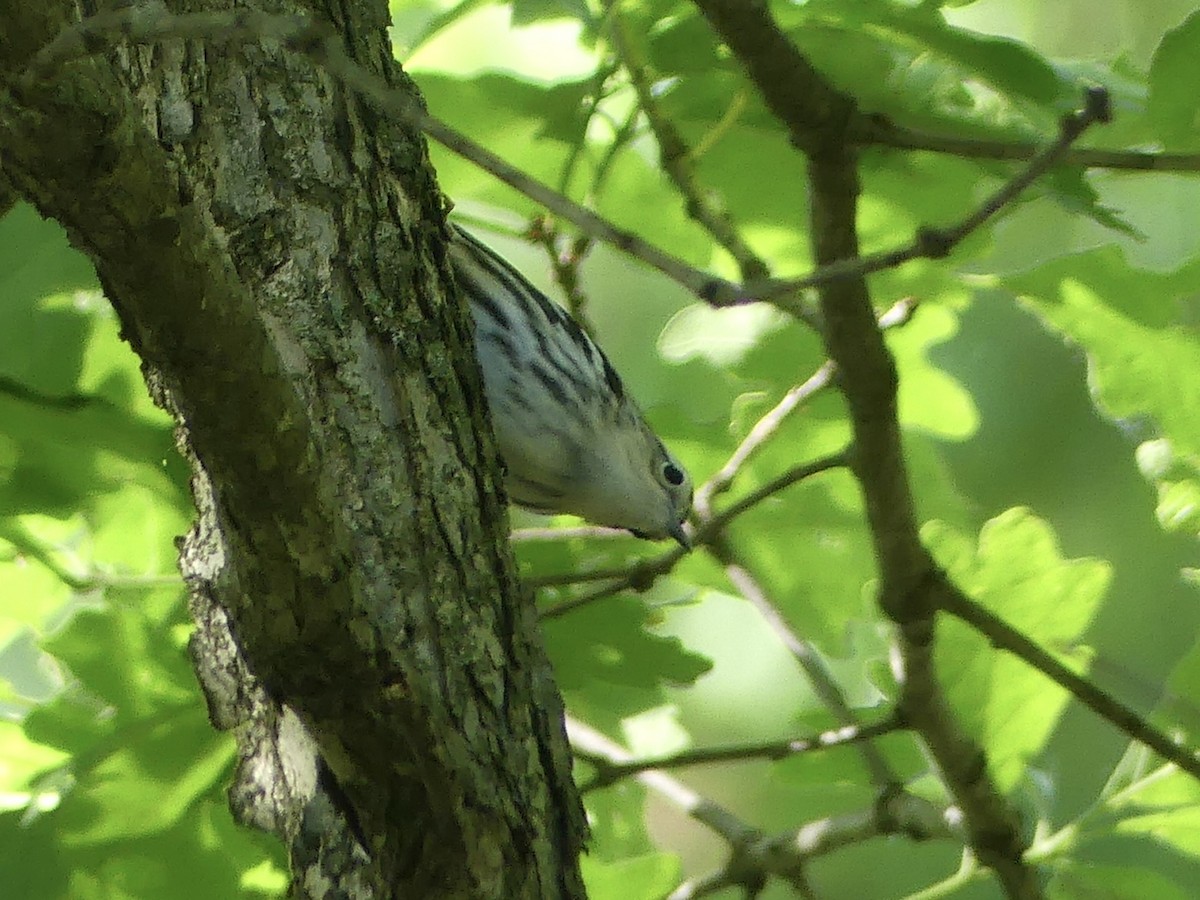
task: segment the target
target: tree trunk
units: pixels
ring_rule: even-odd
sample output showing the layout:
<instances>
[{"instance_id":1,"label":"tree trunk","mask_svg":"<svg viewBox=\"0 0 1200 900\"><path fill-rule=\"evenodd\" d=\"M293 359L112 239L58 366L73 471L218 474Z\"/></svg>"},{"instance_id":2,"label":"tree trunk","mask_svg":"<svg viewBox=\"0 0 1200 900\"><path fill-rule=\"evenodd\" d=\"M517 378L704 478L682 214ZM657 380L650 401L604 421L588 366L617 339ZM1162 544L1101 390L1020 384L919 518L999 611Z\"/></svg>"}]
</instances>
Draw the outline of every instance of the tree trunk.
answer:
<instances>
[{"instance_id":1,"label":"tree trunk","mask_svg":"<svg viewBox=\"0 0 1200 900\"><path fill-rule=\"evenodd\" d=\"M197 625L192 651L216 726L235 730L243 759L230 798L242 819L276 832L290 845L296 893L310 897L582 897L577 861L585 829L570 770L560 708L530 603L520 590L507 546L497 467L464 310L447 283L441 203L420 135L375 113L310 60L267 41L221 45L193 39L134 46L115 37L95 56L64 64L51 77L23 83L17 77L33 53L79 15L66 0L0 0L0 160L16 192L65 225L76 245L90 255L156 398L178 417L181 448L192 464L199 521L181 547ZM405 90L413 90L391 58L383 0L282 9L329 17L351 58Z\"/></svg>"}]
</instances>

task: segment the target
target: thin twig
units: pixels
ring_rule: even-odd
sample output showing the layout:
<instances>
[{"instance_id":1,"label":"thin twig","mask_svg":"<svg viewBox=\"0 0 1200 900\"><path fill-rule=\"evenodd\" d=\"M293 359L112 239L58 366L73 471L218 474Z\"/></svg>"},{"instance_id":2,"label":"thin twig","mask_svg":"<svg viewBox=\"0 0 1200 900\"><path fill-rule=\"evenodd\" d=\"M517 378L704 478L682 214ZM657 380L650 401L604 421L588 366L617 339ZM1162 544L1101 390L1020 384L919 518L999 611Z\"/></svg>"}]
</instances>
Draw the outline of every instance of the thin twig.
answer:
<instances>
[{"instance_id":1,"label":"thin twig","mask_svg":"<svg viewBox=\"0 0 1200 900\"><path fill-rule=\"evenodd\" d=\"M510 535L510 542L514 543L569 540L575 539L598 540L634 540L629 530L600 526L583 526L562 528L548 527L534 527L515 529Z\"/></svg>"},{"instance_id":2,"label":"thin twig","mask_svg":"<svg viewBox=\"0 0 1200 900\"><path fill-rule=\"evenodd\" d=\"M1111 122L1111 102L1107 89L1096 87L1085 90L1083 108L1062 119L1058 138L1030 160L1027 165L959 224L949 229L926 229L917 236L930 258L944 258L960 242L1013 201L1036 180L1060 162L1072 145L1092 124Z\"/></svg>"},{"instance_id":3,"label":"thin twig","mask_svg":"<svg viewBox=\"0 0 1200 900\"><path fill-rule=\"evenodd\" d=\"M105 396L98 394L73 393L61 394L44 392L23 383L16 379L0 375L0 395L6 395L16 400L32 405L49 409L74 411L92 407L115 411L120 408Z\"/></svg>"},{"instance_id":4,"label":"thin twig","mask_svg":"<svg viewBox=\"0 0 1200 900\"><path fill-rule=\"evenodd\" d=\"M775 741L692 749L654 758L632 758L626 761L616 762L591 760L597 769L597 774L579 789L584 793L608 786L623 778L642 771L655 770L659 771L713 763L753 760L779 760L798 754L860 744L903 728L899 718L893 715L874 723L846 725L806 737Z\"/></svg>"},{"instance_id":5,"label":"thin twig","mask_svg":"<svg viewBox=\"0 0 1200 900\"><path fill-rule=\"evenodd\" d=\"M803 897L813 896L804 873L809 860L865 838L899 833L918 840L933 837L944 837L953 833L945 811L926 800L909 795L892 784L881 790L872 808L810 822L775 837L767 837L738 818L734 813L703 797L683 783L661 771L643 770L630 773L638 782L723 838L732 849L729 861L715 874L682 884L670 897L703 897L718 886L740 885L752 890L760 889L769 875L785 880ZM567 716L567 731L576 756L599 768L633 764L633 754L584 722Z\"/></svg>"},{"instance_id":6,"label":"thin twig","mask_svg":"<svg viewBox=\"0 0 1200 900\"><path fill-rule=\"evenodd\" d=\"M838 721L846 727L853 729L861 727L856 714L845 701L843 694L821 656L811 642L802 638L795 632L757 579L736 555L728 540L718 538L709 544L710 551L725 568L726 575L741 595L751 603L803 670L815 694ZM859 744L858 748L875 784L881 787L897 783L898 779L878 749L868 742ZM900 719L894 718L889 721L894 728Z\"/></svg>"},{"instance_id":7,"label":"thin twig","mask_svg":"<svg viewBox=\"0 0 1200 900\"><path fill-rule=\"evenodd\" d=\"M604 5L610 24L610 33L613 46L628 74L642 110L659 147L661 164L685 201L685 209L689 217L702 226L736 260L742 281L755 281L769 277L769 267L744 241L727 210L720 208L700 185L695 172L694 156L674 124L661 109L652 89L653 78L648 65L615 0L605 0Z\"/></svg>"},{"instance_id":8,"label":"thin twig","mask_svg":"<svg viewBox=\"0 0 1200 900\"><path fill-rule=\"evenodd\" d=\"M1065 689L1088 708L1132 738L1148 747L1195 778L1200 780L1200 761L1195 750L1175 742L1132 709L1109 695L1086 679L1076 674L1023 634L946 582L939 598L939 608L970 625L989 639L993 645L1014 655Z\"/></svg>"},{"instance_id":9,"label":"thin twig","mask_svg":"<svg viewBox=\"0 0 1200 900\"><path fill-rule=\"evenodd\" d=\"M733 879L727 867L703 877L687 879L668 895L666 900L699 900L717 893L727 888L737 886L737 882Z\"/></svg>"},{"instance_id":10,"label":"thin twig","mask_svg":"<svg viewBox=\"0 0 1200 900\"><path fill-rule=\"evenodd\" d=\"M746 86L737 88L721 118L706 132L702 136L691 152L692 159L700 159L713 149L732 129L741 115L749 105L749 91Z\"/></svg>"},{"instance_id":11,"label":"thin twig","mask_svg":"<svg viewBox=\"0 0 1200 900\"><path fill-rule=\"evenodd\" d=\"M703 544L743 513L799 481L828 470L845 467L848 463L848 451L842 451L811 462L795 466L711 518L700 523L693 535L693 544ZM683 548L673 548L656 557L642 562L613 583L547 608L539 614L542 619L556 618L624 590L648 588L656 578L672 570L685 555Z\"/></svg>"},{"instance_id":12,"label":"thin twig","mask_svg":"<svg viewBox=\"0 0 1200 900\"><path fill-rule=\"evenodd\" d=\"M1033 158L1042 147L1033 143L992 140L921 132L873 118L853 128L852 135L856 143L946 154L966 159L987 159L1001 161L1024 161ZM1060 164L1073 167L1152 172L1200 172L1200 153L1177 153L1089 148L1072 148L1059 159Z\"/></svg>"},{"instance_id":13,"label":"thin twig","mask_svg":"<svg viewBox=\"0 0 1200 900\"><path fill-rule=\"evenodd\" d=\"M418 106L414 100L350 59L327 28L296 16L275 15L252 10L171 15L156 3L95 15L65 29L36 55L22 77L30 81L48 77L58 65L105 49L102 38L114 34L137 43L192 38L235 43L263 39L278 40L289 49L312 58L334 77L385 113L420 129L443 145L588 234L614 246L669 277L706 302L720 307L767 300L804 321L808 310L796 295L799 291L845 278L860 277L919 257L940 258L1053 165L1065 158L1066 149L1085 127L1107 115L1107 94L1101 89L1091 89L1086 110L1066 120L1058 141L1035 156L1024 170L957 227L944 230L922 229L909 246L878 254L844 259L818 268L798 279L763 279L740 286L684 263L531 177Z\"/></svg>"},{"instance_id":14,"label":"thin twig","mask_svg":"<svg viewBox=\"0 0 1200 900\"><path fill-rule=\"evenodd\" d=\"M714 515L711 519L701 522L695 533L694 542L704 543L710 536L718 533L736 518L755 506L795 483L829 470L849 467L852 449L848 448L810 462L795 466L743 497L733 504Z\"/></svg>"},{"instance_id":15,"label":"thin twig","mask_svg":"<svg viewBox=\"0 0 1200 900\"><path fill-rule=\"evenodd\" d=\"M182 576L177 573L165 575L116 574L91 565L84 573L73 572L61 561L57 548L42 541L17 520L0 525L0 540L8 543L13 548L14 556L29 558L38 562L75 593L83 594L95 591L122 590L147 590L170 587L184 588Z\"/></svg>"},{"instance_id":16,"label":"thin twig","mask_svg":"<svg viewBox=\"0 0 1200 900\"><path fill-rule=\"evenodd\" d=\"M582 125L579 131L581 139L573 144L569 153L561 168L557 188L560 193L567 194L577 166L583 155L583 151L587 144L586 138L592 121L600 112L602 102L606 95L605 88L609 79L619 68L619 64L614 60L606 60L599 64L592 80L592 89L588 91L585 110L582 116ZM619 140L621 131L615 140Z\"/></svg>"},{"instance_id":17,"label":"thin twig","mask_svg":"<svg viewBox=\"0 0 1200 900\"><path fill-rule=\"evenodd\" d=\"M563 236L550 217L545 215L536 217L529 227L528 236L544 250L550 262L554 278L562 291L572 317L585 331L594 336L594 329L587 314L588 299L580 284L580 265L595 242L587 234L580 234L570 241L568 250L559 250Z\"/></svg>"},{"instance_id":18,"label":"thin twig","mask_svg":"<svg viewBox=\"0 0 1200 900\"><path fill-rule=\"evenodd\" d=\"M1109 121L1111 115L1108 92L1102 88L1090 88L1085 92L1083 109L1064 118L1057 139L1037 153L1023 168L955 226L942 229L928 227L920 228L911 243L903 247L875 254L850 257L820 266L803 277L792 279L768 279L756 284L746 284L739 292L713 294L708 299L715 307L728 306L773 299L843 279L860 278L875 272L897 267L903 263L918 258L942 259L946 257L959 243L1012 202L1037 179L1063 160L1071 145L1092 124Z\"/></svg>"},{"instance_id":19,"label":"thin twig","mask_svg":"<svg viewBox=\"0 0 1200 900\"><path fill-rule=\"evenodd\" d=\"M808 400L832 384L836 374L836 366L828 359L804 382L791 388L778 404L760 418L721 468L697 489L694 505L700 518L711 518L713 500L726 491L744 466L782 425L787 418ZM906 297L893 304L879 319L879 328L886 330L903 325L910 321L918 305L915 298Z\"/></svg>"},{"instance_id":20,"label":"thin twig","mask_svg":"<svg viewBox=\"0 0 1200 900\"><path fill-rule=\"evenodd\" d=\"M767 853L778 852L786 857L798 854L805 858L828 854L844 847L863 843L871 838L888 834L903 834L914 840L925 840L933 838L962 837L961 830L956 824L957 810L937 805L894 786L881 789L872 809L854 811L830 817L818 823L812 823L768 842Z\"/></svg>"},{"instance_id":21,"label":"thin twig","mask_svg":"<svg viewBox=\"0 0 1200 900\"><path fill-rule=\"evenodd\" d=\"M791 388L775 406L758 420L723 466L698 488L695 495L694 506L698 515L704 518L712 518L712 501L727 490L743 467L756 453L794 411L809 399L832 383L836 367L831 361L827 360L804 382Z\"/></svg>"},{"instance_id":22,"label":"thin twig","mask_svg":"<svg viewBox=\"0 0 1200 900\"><path fill-rule=\"evenodd\" d=\"M647 583L647 577L652 582L659 574L654 566L653 574L647 573L641 562L608 568L583 571L575 571L525 578L525 584L534 591L549 587L559 587L571 585L577 585L628 578L633 585Z\"/></svg>"},{"instance_id":23,"label":"thin twig","mask_svg":"<svg viewBox=\"0 0 1200 900\"><path fill-rule=\"evenodd\" d=\"M648 587L658 578L672 570L685 554L681 548L674 548L643 564L633 571L626 570L625 574L608 584L568 600L547 607L539 613L539 618L543 620L554 619L626 590L635 589L640 585ZM552 583L565 583L560 580Z\"/></svg>"},{"instance_id":24,"label":"thin twig","mask_svg":"<svg viewBox=\"0 0 1200 900\"><path fill-rule=\"evenodd\" d=\"M745 823L730 811L705 798L689 787L662 772L642 771L633 775L639 782L665 798L675 806L722 837L732 846L742 845L760 837L760 832ZM569 739L576 755L597 765L626 763L633 760L633 755L598 731L580 720L567 715L566 722Z\"/></svg>"}]
</instances>

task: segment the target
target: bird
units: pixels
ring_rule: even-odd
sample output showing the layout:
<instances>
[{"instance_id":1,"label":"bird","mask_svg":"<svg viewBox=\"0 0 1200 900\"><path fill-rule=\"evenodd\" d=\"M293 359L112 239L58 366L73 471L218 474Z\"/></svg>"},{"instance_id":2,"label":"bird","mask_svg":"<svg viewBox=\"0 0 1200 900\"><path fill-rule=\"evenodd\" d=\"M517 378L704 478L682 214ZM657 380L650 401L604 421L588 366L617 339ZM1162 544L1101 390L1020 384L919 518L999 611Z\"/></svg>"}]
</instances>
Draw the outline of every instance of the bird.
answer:
<instances>
[{"instance_id":1,"label":"bird","mask_svg":"<svg viewBox=\"0 0 1200 900\"><path fill-rule=\"evenodd\" d=\"M514 266L461 226L451 223L448 257L456 283L469 304L474 327L474 346L494 432L505 471L504 485L511 503L542 513L571 513L595 524L628 530L638 537L656 540L672 538L687 550L691 546L684 524L692 505L692 482L686 471L655 434L604 352L567 311L531 284Z\"/></svg>"}]
</instances>

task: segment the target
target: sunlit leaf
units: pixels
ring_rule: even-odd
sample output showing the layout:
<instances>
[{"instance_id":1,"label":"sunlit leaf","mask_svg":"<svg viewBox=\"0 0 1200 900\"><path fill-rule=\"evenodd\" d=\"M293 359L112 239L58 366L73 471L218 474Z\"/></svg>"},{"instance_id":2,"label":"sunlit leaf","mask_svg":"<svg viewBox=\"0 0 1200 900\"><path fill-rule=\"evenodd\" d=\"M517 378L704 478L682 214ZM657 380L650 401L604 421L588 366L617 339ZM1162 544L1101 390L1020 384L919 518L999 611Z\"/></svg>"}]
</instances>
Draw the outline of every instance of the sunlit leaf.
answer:
<instances>
[{"instance_id":1,"label":"sunlit leaf","mask_svg":"<svg viewBox=\"0 0 1200 900\"><path fill-rule=\"evenodd\" d=\"M978 546L941 524L930 522L921 533L947 574L972 598L1042 647L1073 647L1090 621L1112 578L1108 566L1100 560L1063 560L1050 529L1027 510L1013 509L986 524L980 535ZM987 639L954 619L940 623L937 646L938 672L957 716L988 749L988 766L1001 786L1008 790L1024 775L1030 758L1042 747L1067 702L1068 694L1024 662L994 647Z\"/></svg>"}]
</instances>

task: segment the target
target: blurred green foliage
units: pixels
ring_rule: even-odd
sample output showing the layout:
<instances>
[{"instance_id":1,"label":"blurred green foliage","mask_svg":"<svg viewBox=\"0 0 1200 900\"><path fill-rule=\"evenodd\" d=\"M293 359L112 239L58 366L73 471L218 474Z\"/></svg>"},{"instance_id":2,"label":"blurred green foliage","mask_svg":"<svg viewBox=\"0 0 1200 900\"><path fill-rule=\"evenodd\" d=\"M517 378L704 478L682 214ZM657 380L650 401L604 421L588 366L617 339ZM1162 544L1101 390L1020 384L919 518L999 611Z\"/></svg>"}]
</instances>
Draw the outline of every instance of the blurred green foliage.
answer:
<instances>
[{"instance_id":1,"label":"blurred green foliage","mask_svg":"<svg viewBox=\"0 0 1200 900\"><path fill-rule=\"evenodd\" d=\"M870 279L880 309L905 296L921 301L913 321L888 336L902 377L900 412L924 538L953 577L991 610L1194 746L1200 729L1196 578L1200 447L1200 182L1189 175L1060 170L942 262L914 262ZM212 733L184 653L188 623L172 545L192 515L168 420L152 406L89 267L53 224L18 206L0 224L0 548L0 882L14 897L221 897L280 893L286 881L279 847L233 824L223 798L234 756L230 738ZM1200 21L1188 1L910 3L897 0L774 2L779 22L824 74L868 109L914 129L1000 141L1047 139L1088 80L1111 87L1118 119L1084 141L1111 148L1200 150L1196 82ZM436 114L532 174L695 265L732 277L733 261L686 215L615 58L598 5L580 0L396 0L394 45ZM938 630L938 662L962 725L984 744L993 773L1021 811L1053 897L1187 897L1200 882L1198 787L1074 704L1062 690L955 622ZM546 623L545 634L571 711L640 754L811 734L833 723L785 646L711 558L696 553L645 594L613 597ZM700 482L717 470L759 417L823 361L818 339L765 310L710 311L669 281L599 247L581 265L590 322L656 426ZM692 6L682 0L627 0L618 5L654 74L660 108L694 148L698 180L778 275L802 273L809 264L804 164ZM815 643L851 706L877 720L896 692L887 664L887 627L872 600L873 565L857 487L844 472L803 481L737 520L729 539L794 631ZM595 839L584 872L596 900L663 897L685 876L718 868L729 848L632 781L587 795ZM675 776L769 835L873 803L874 789L854 751L837 750L774 762L753 761L685 770ZM1014 170L1010 164L865 147L860 231L866 252L904 245L919 225L953 223ZM961 845L890 838L859 843L813 862L808 875L820 897L998 896L986 873L960 872ZM434 146L440 181L463 217L546 289L554 291L544 251L520 239L534 205L474 167ZM849 436L841 399L827 391L800 408L739 475L730 498L744 496L796 463L838 450ZM520 542L523 571L535 577L623 566L652 550L632 540ZM879 742L891 767L933 800L945 799L924 755L906 736ZM575 597L576 587L543 589L545 604ZM791 896L772 884L763 897Z\"/></svg>"}]
</instances>

